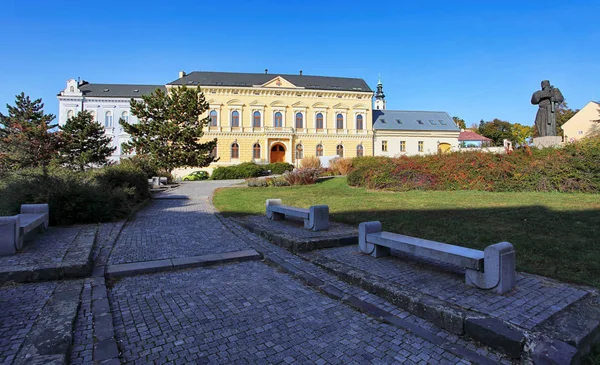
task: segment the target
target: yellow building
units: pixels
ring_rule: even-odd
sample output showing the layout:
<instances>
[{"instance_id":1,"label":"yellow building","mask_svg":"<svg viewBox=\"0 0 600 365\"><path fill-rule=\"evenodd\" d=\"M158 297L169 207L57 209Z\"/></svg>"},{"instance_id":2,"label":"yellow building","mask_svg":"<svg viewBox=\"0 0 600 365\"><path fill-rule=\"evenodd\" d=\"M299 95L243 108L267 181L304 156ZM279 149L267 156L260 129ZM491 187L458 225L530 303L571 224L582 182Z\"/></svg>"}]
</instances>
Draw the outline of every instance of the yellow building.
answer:
<instances>
[{"instance_id":1,"label":"yellow building","mask_svg":"<svg viewBox=\"0 0 600 365\"><path fill-rule=\"evenodd\" d=\"M564 132L564 142L574 142L583 138L600 133L600 123L595 121L600 120L600 103L591 101L580 110L571 118L563 124L562 128Z\"/></svg>"},{"instance_id":2,"label":"yellow building","mask_svg":"<svg viewBox=\"0 0 600 365\"><path fill-rule=\"evenodd\" d=\"M264 74L248 73L204 72L180 73L178 79L166 85L167 89L183 86L201 88L210 107L205 116L211 116L211 124L205 131L203 140L218 139L216 155L220 159L209 167L225 166L251 161L262 164L274 162L287 162L298 166L301 159L308 156L336 156L351 157L373 155L372 91L364 80L356 78L347 78L301 75L269 74L266 70ZM180 175L187 173L183 170L174 172Z\"/></svg>"}]
</instances>

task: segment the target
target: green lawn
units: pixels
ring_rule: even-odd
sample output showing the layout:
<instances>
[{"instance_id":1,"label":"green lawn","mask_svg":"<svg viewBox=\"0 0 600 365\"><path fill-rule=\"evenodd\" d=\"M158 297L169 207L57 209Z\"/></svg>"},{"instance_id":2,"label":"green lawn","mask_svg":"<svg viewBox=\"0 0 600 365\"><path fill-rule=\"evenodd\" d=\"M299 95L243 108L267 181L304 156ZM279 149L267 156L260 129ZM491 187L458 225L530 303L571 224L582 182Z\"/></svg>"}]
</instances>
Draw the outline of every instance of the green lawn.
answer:
<instances>
[{"instance_id":1,"label":"green lawn","mask_svg":"<svg viewBox=\"0 0 600 365\"><path fill-rule=\"evenodd\" d=\"M335 178L310 186L255 188L228 188L219 190L214 197L214 205L226 215L249 214L264 214L266 198L280 198L286 204L304 207L317 204L328 204L332 220L356 225L362 221L378 220L382 222L384 230L479 249L496 242L510 241L516 248L518 270L556 278L561 280L591 285L600 288L600 195L587 194L539 193L494 193L475 191L412 191L399 193L370 191L347 186L345 178Z\"/></svg>"}]
</instances>

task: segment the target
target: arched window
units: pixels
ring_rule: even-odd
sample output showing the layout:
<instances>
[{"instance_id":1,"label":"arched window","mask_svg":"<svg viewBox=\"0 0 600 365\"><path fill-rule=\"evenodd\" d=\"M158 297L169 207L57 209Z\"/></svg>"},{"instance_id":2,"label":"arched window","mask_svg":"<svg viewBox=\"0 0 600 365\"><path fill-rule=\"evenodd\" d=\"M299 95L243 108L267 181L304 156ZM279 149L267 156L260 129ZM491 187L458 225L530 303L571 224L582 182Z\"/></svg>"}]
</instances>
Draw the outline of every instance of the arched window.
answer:
<instances>
[{"instance_id":1,"label":"arched window","mask_svg":"<svg viewBox=\"0 0 600 365\"><path fill-rule=\"evenodd\" d=\"M362 145L358 145L356 151L357 158L358 157L363 157L364 153L364 149Z\"/></svg>"},{"instance_id":2,"label":"arched window","mask_svg":"<svg viewBox=\"0 0 600 365\"><path fill-rule=\"evenodd\" d=\"M108 111L105 114L105 128L112 128L113 126L113 119L112 112Z\"/></svg>"},{"instance_id":3,"label":"arched window","mask_svg":"<svg viewBox=\"0 0 600 365\"><path fill-rule=\"evenodd\" d=\"M217 126L218 116L217 111L215 110L211 110L209 114L210 118L210 122L209 126Z\"/></svg>"},{"instance_id":4,"label":"arched window","mask_svg":"<svg viewBox=\"0 0 600 365\"><path fill-rule=\"evenodd\" d=\"M316 148L316 156L323 156L323 146L322 144L318 144Z\"/></svg>"},{"instance_id":5,"label":"arched window","mask_svg":"<svg viewBox=\"0 0 600 365\"><path fill-rule=\"evenodd\" d=\"M299 112L297 112L295 117L296 123L296 129L302 129L303 127L303 114Z\"/></svg>"},{"instance_id":6,"label":"arched window","mask_svg":"<svg viewBox=\"0 0 600 365\"><path fill-rule=\"evenodd\" d=\"M253 127L260 128L261 126L261 114L259 111L255 111L253 114Z\"/></svg>"},{"instance_id":7,"label":"arched window","mask_svg":"<svg viewBox=\"0 0 600 365\"><path fill-rule=\"evenodd\" d=\"M302 144L297 144L296 147L296 159L303 159L303 148Z\"/></svg>"},{"instance_id":8,"label":"arched window","mask_svg":"<svg viewBox=\"0 0 600 365\"><path fill-rule=\"evenodd\" d=\"M259 143L255 143L253 146L253 158L256 159L260 159L261 157L261 147Z\"/></svg>"},{"instance_id":9,"label":"arched window","mask_svg":"<svg viewBox=\"0 0 600 365\"><path fill-rule=\"evenodd\" d=\"M74 86L70 86L70 92L73 93L74 91Z\"/></svg>"},{"instance_id":10,"label":"arched window","mask_svg":"<svg viewBox=\"0 0 600 365\"><path fill-rule=\"evenodd\" d=\"M343 145L339 144L336 148L336 152L337 156L342 157L344 156L344 149Z\"/></svg>"},{"instance_id":11,"label":"arched window","mask_svg":"<svg viewBox=\"0 0 600 365\"><path fill-rule=\"evenodd\" d=\"M237 111L233 111L231 114L231 127L239 127L239 112Z\"/></svg>"},{"instance_id":12,"label":"arched window","mask_svg":"<svg viewBox=\"0 0 600 365\"><path fill-rule=\"evenodd\" d=\"M239 157L239 146L238 144L234 142L231 146L231 158L234 159L238 159Z\"/></svg>"},{"instance_id":13,"label":"arched window","mask_svg":"<svg viewBox=\"0 0 600 365\"><path fill-rule=\"evenodd\" d=\"M359 130L363 130L363 116L361 115L357 115L356 120L356 129Z\"/></svg>"},{"instance_id":14,"label":"arched window","mask_svg":"<svg viewBox=\"0 0 600 365\"><path fill-rule=\"evenodd\" d=\"M121 119L123 119L127 124L129 121L129 115L127 111L123 111L121 115Z\"/></svg>"},{"instance_id":15,"label":"arched window","mask_svg":"<svg viewBox=\"0 0 600 365\"><path fill-rule=\"evenodd\" d=\"M69 119L73 117L74 115L74 114L73 110L68 110L67 115L67 119Z\"/></svg>"},{"instance_id":16,"label":"arched window","mask_svg":"<svg viewBox=\"0 0 600 365\"><path fill-rule=\"evenodd\" d=\"M282 113L280 112L276 112L274 115L274 127L282 127Z\"/></svg>"},{"instance_id":17,"label":"arched window","mask_svg":"<svg viewBox=\"0 0 600 365\"><path fill-rule=\"evenodd\" d=\"M316 116L316 129L323 129L323 114L321 113L317 113Z\"/></svg>"},{"instance_id":18,"label":"arched window","mask_svg":"<svg viewBox=\"0 0 600 365\"><path fill-rule=\"evenodd\" d=\"M343 129L344 123L343 116L340 112L340 114L337 114L336 119L336 129Z\"/></svg>"}]
</instances>

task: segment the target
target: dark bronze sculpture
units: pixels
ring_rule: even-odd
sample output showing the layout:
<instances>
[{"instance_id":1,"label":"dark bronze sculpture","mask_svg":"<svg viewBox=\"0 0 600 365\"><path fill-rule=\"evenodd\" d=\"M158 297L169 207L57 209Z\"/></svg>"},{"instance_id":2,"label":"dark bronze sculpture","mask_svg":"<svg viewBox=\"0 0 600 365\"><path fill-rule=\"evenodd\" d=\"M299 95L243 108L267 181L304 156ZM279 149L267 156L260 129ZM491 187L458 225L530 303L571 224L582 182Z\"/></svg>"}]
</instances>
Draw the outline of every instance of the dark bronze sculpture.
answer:
<instances>
[{"instance_id":1,"label":"dark bronze sculpture","mask_svg":"<svg viewBox=\"0 0 600 365\"><path fill-rule=\"evenodd\" d=\"M564 98L559 89L552 86L548 80L543 80L541 84L542 89L535 92L532 96L531 103L535 105L539 105L539 109L536 116L535 123L538 137L552 136L556 136L556 111L557 105L563 102Z\"/></svg>"}]
</instances>

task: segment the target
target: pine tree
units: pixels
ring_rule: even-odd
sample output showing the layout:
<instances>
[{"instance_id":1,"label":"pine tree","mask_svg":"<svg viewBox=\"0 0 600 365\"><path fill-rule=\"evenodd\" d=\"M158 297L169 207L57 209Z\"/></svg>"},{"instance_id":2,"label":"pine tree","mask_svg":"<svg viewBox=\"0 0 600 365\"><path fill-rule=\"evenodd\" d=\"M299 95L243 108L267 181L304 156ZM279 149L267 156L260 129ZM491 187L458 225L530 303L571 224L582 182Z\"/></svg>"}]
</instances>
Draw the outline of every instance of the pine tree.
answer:
<instances>
[{"instance_id":1,"label":"pine tree","mask_svg":"<svg viewBox=\"0 0 600 365\"><path fill-rule=\"evenodd\" d=\"M116 147L111 147L111 138L104 135L104 128L94 120L92 114L87 111L82 111L75 116L68 119L63 127L59 128L63 131L59 151L59 160L70 168L82 170L94 165L99 166L106 165L111 154L115 151Z\"/></svg>"},{"instance_id":2,"label":"pine tree","mask_svg":"<svg viewBox=\"0 0 600 365\"><path fill-rule=\"evenodd\" d=\"M43 109L44 105L41 99L31 100L29 96L22 93L16 96L15 106L7 105L8 115L0 114L0 166L6 169L17 169L29 167L42 167L45 175L50 161L56 157L59 138L59 133L52 131L58 124L51 124L55 117L51 114L44 114Z\"/></svg>"},{"instance_id":3,"label":"pine tree","mask_svg":"<svg viewBox=\"0 0 600 365\"><path fill-rule=\"evenodd\" d=\"M203 167L209 165L213 160L211 153L216 145L216 139L203 143L197 141L203 134L202 130L210 121L209 116L200 120L200 115L208 109L208 104L199 88L188 88L184 86L179 88L172 88L168 94L159 89L155 90L152 94L142 96L142 101L130 100L131 113L139 118L139 124L128 124L123 120L119 120L122 127L131 137L128 143L123 144L124 150L134 151L139 155L146 155L155 166L170 173L174 169L180 167Z\"/></svg>"}]
</instances>

